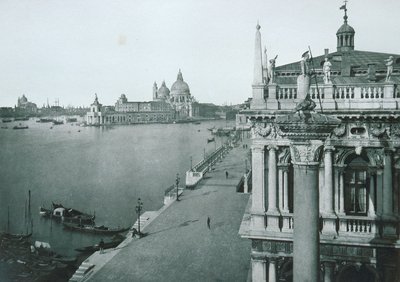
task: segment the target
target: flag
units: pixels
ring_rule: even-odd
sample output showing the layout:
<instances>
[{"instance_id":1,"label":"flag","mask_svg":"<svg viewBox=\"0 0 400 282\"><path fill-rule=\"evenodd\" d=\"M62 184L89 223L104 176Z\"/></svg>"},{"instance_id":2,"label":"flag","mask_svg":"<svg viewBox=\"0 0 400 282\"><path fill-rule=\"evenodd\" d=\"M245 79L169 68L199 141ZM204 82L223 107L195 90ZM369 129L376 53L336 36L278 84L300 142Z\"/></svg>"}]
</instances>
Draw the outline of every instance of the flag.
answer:
<instances>
[{"instance_id":1,"label":"flag","mask_svg":"<svg viewBox=\"0 0 400 282\"><path fill-rule=\"evenodd\" d=\"M339 8L342 9L346 9L346 5L343 5Z\"/></svg>"}]
</instances>

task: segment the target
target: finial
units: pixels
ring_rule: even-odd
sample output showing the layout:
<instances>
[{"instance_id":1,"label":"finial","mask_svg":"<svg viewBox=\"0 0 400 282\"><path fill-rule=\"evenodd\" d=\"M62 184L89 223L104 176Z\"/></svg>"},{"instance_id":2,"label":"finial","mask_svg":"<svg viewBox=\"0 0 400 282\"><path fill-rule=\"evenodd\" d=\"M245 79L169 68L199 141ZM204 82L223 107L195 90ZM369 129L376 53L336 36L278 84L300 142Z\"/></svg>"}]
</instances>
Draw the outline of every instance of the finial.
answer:
<instances>
[{"instance_id":1,"label":"finial","mask_svg":"<svg viewBox=\"0 0 400 282\"><path fill-rule=\"evenodd\" d=\"M340 7L340 9L344 9L345 13L344 17L343 17L345 25L346 23L347 25L347 18L348 20L347 11L347 4L348 0L344 0L344 2L345 4Z\"/></svg>"},{"instance_id":2,"label":"finial","mask_svg":"<svg viewBox=\"0 0 400 282\"><path fill-rule=\"evenodd\" d=\"M259 30L260 30L261 26L259 25L259 21L257 21L256 29Z\"/></svg>"}]
</instances>

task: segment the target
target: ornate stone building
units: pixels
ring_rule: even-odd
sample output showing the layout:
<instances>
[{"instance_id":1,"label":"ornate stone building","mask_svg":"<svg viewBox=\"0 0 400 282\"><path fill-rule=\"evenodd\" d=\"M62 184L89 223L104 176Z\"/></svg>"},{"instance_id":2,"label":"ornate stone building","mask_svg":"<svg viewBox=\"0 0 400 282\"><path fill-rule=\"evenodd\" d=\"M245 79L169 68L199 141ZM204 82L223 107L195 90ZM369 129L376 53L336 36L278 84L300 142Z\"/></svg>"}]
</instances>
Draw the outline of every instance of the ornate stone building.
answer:
<instances>
[{"instance_id":1,"label":"ornate stone building","mask_svg":"<svg viewBox=\"0 0 400 282\"><path fill-rule=\"evenodd\" d=\"M300 62L275 67L275 59L267 66L266 57L262 55L260 25L256 29L253 93L250 108L237 115L237 127L252 128L252 188L251 205L243 219L239 235L252 241L251 260L253 281L338 281L400 281L399 200L400 168L400 95L398 87L400 75L399 55L355 50L355 30L348 24L347 9L344 4L344 22L337 32L337 52L324 51L324 55L312 58L310 52L304 53Z\"/></svg>"},{"instance_id":2,"label":"ornate stone building","mask_svg":"<svg viewBox=\"0 0 400 282\"><path fill-rule=\"evenodd\" d=\"M175 110L177 119L188 118L194 117L196 115L196 111L193 106L196 101L193 96L191 96L189 87L187 83L183 79L182 74L180 69L176 80L171 87L171 92L167 87L164 80L161 86L158 90L156 82L154 83L153 88L153 101L164 101L171 104Z\"/></svg>"},{"instance_id":3,"label":"ornate stone building","mask_svg":"<svg viewBox=\"0 0 400 282\"><path fill-rule=\"evenodd\" d=\"M175 117L175 113L170 104L163 101L137 102L129 102L124 94L122 94L115 104L114 110L107 110L100 104L96 94L95 100L86 116L86 121L88 125L124 124L147 123L165 123L172 122Z\"/></svg>"}]
</instances>

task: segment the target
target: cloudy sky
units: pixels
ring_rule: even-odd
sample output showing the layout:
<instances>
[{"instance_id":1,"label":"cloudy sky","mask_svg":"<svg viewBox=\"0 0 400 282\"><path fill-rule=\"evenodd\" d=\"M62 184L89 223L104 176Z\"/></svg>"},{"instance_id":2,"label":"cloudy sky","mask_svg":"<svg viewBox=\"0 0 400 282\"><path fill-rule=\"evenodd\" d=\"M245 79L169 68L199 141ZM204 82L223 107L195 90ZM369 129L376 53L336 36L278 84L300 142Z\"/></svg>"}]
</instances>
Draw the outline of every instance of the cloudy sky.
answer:
<instances>
[{"instance_id":1,"label":"cloudy sky","mask_svg":"<svg viewBox=\"0 0 400 282\"><path fill-rule=\"evenodd\" d=\"M57 98L61 105L89 105L97 92L101 103L108 105L114 104L121 93L125 93L130 101L147 101L152 99L152 87L155 80L160 86L163 79L169 88L176 79L177 72L181 68L185 82L189 84L192 94L201 102L236 104L251 96L255 28L258 19L261 26L262 40L270 56L279 55L277 65L299 60L301 55L310 45L314 55L323 54L323 48L336 49L336 32L343 21L343 11L338 8L344 3L339 0L324 1L318 0L254 0L250 1L228 0L103 0L0 0L0 106L12 106L16 104L17 98L23 94L40 106L48 100L52 105ZM349 24L356 29L355 43L356 49L400 54L399 18L400 0L373 1L369 0L351 0L348 4Z\"/></svg>"}]
</instances>

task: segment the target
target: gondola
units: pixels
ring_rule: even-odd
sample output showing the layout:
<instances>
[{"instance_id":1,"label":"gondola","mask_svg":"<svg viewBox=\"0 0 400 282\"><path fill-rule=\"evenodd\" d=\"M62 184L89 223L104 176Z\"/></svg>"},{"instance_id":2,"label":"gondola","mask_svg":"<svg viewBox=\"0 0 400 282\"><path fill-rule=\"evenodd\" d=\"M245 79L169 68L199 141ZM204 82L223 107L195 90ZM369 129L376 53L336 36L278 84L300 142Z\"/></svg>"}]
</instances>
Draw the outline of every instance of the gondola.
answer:
<instances>
[{"instance_id":1,"label":"gondola","mask_svg":"<svg viewBox=\"0 0 400 282\"><path fill-rule=\"evenodd\" d=\"M124 239L124 237L120 236L117 238L116 238L109 242L105 242L103 246L103 249L108 249L117 247ZM99 244L95 244L95 245L88 246L80 248L76 248L75 250L79 252L86 253L92 253L96 251L100 250Z\"/></svg>"},{"instance_id":2,"label":"gondola","mask_svg":"<svg viewBox=\"0 0 400 282\"><path fill-rule=\"evenodd\" d=\"M100 234L107 235L111 235L124 232L129 230L129 226L128 228L111 228L103 226L85 225L86 224L73 223L63 222L64 227L71 230L76 231L90 233Z\"/></svg>"}]
</instances>

